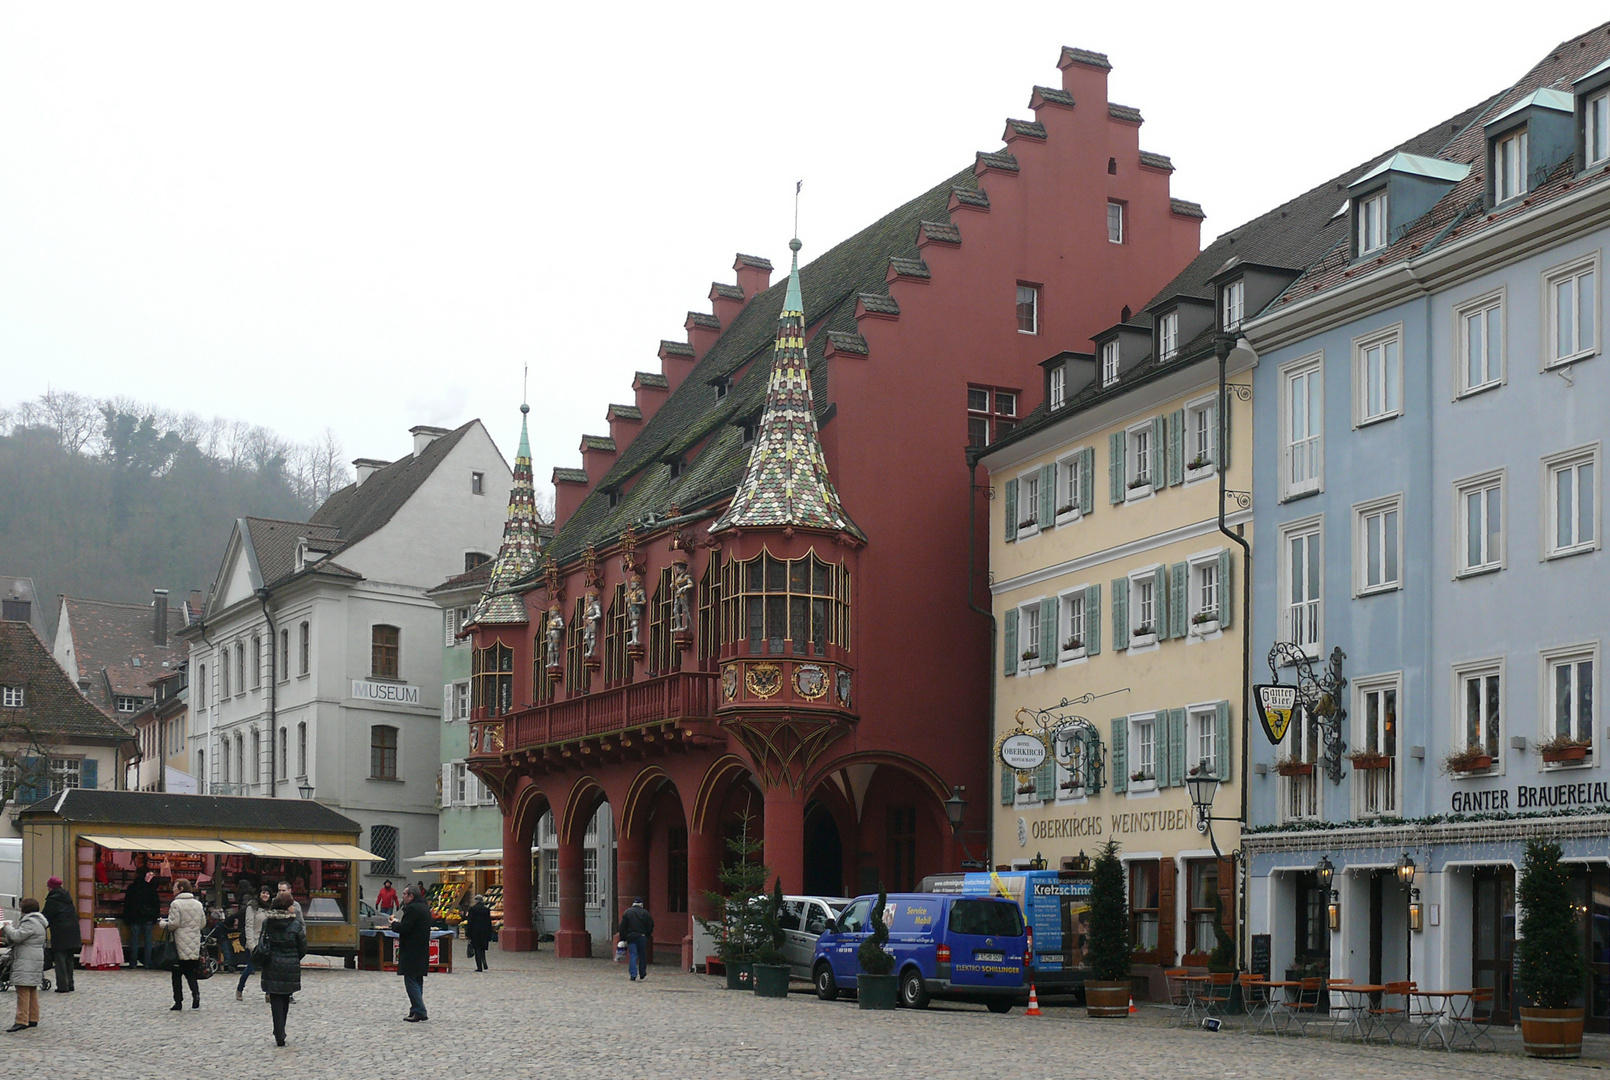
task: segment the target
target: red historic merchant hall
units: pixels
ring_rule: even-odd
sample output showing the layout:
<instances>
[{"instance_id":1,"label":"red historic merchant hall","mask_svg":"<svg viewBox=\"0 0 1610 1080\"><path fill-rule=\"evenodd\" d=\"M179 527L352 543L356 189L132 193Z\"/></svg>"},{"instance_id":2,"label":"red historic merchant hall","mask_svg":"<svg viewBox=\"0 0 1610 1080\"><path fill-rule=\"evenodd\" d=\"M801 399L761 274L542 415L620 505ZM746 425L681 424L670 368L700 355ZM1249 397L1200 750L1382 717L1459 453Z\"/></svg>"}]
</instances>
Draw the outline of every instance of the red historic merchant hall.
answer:
<instances>
[{"instance_id":1,"label":"red historic merchant hall","mask_svg":"<svg viewBox=\"0 0 1610 1080\"><path fill-rule=\"evenodd\" d=\"M1106 57L1064 48L1060 87L1033 89L1030 119L1006 122L1005 145L802 266L774 286L768 260L739 254L734 284L712 284L710 313L689 312L685 340L661 342L659 372L638 372L632 402L607 407L607 433L582 437L582 469L555 468L556 534L539 554L531 515L529 451L522 445L504 550L468 629L476 648L471 766L497 794L504 812L505 949L530 949L530 855L536 823L551 810L558 842L559 954L589 955L584 905L583 834L602 800L615 821L617 903L645 896L662 952L686 941L725 854L725 839L747 815L786 891L852 895L878 887L912 889L922 875L959 866L943 803L960 786L968 803L962 841L981 858L990 832L990 621L982 572L969 584L969 559L984 567L984 512L970 538L969 443L994 439L1045 398L1041 361L1065 351L1088 351L1091 337L1145 302L1197 253L1201 209L1170 197L1169 159L1139 149L1140 113L1108 102Z\"/></svg>"}]
</instances>

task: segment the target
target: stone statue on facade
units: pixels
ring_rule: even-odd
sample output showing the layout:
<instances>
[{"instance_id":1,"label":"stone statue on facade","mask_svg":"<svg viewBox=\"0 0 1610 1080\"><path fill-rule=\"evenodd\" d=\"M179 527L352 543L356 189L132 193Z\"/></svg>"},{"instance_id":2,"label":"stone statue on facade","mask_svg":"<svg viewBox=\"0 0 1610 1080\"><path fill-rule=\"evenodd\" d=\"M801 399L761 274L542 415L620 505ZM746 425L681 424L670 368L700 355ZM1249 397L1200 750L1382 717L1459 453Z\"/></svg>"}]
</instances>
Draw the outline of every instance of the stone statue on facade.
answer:
<instances>
[{"instance_id":1,"label":"stone statue on facade","mask_svg":"<svg viewBox=\"0 0 1610 1080\"><path fill-rule=\"evenodd\" d=\"M625 595L628 611L629 629L628 644L634 646L641 645L640 628L643 611L646 604L646 595L642 582L634 577L627 583Z\"/></svg>"},{"instance_id":2,"label":"stone statue on facade","mask_svg":"<svg viewBox=\"0 0 1610 1080\"><path fill-rule=\"evenodd\" d=\"M564 621L557 604L549 609L545 626L548 662L549 666L557 666L562 656L562 640L565 628Z\"/></svg>"},{"instance_id":3,"label":"stone statue on facade","mask_svg":"<svg viewBox=\"0 0 1610 1080\"><path fill-rule=\"evenodd\" d=\"M673 603L672 616L672 632L682 632L691 629L691 600L694 584L685 564L673 563L671 569L671 587Z\"/></svg>"},{"instance_id":4,"label":"stone statue on facade","mask_svg":"<svg viewBox=\"0 0 1610 1080\"><path fill-rule=\"evenodd\" d=\"M584 613L583 634L585 654L589 658L596 655L596 649L599 624L602 618L602 612L599 597L595 594L589 594L586 599L584 605Z\"/></svg>"}]
</instances>

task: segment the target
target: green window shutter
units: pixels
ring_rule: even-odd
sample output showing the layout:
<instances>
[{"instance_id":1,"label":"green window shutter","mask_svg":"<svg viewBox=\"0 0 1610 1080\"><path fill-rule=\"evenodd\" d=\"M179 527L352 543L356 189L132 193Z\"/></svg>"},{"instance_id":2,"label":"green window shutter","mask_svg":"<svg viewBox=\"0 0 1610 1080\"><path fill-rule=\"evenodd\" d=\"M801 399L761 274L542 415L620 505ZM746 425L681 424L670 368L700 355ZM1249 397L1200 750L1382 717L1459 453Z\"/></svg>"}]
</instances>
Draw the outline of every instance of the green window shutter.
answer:
<instances>
[{"instance_id":1,"label":"green window shutter","mask_svg":"<svg viewBox=\"0 0 1610 1080\"><path fill-rule=\"evenodd\" d=\"M1046 667L1056 666L1059 646L1059 601L1056 596L1041 601L1040 616L1040 653L1042 665Z\"/></svg>"},{"instance_id":2,"label":"green window shutter","mask_svg":"<svg viewBox=\"0 0 1610 1080\"><path fill-rule=\"evenodd\" d=\"M1176 638L1184 638L1189 631L1188 598L1189 566L1184 562L1173 564L1170 573L1171 584L1170 607L1171 634Z\"/></svg>"},{"instance_id":3,"label":"green window shutter","mask_svg":"<svg viewBox=\"0 0 1610 1080\"><path fill-rule=\"evenodd\" d=\"M1017 534L1017 504L1018 482L1015 478L1007 480L1004 486L1005 536L1006 541L1015 541Z\"/></svg>"},{"instance_id":4,"label":"green window shutter","mask_svg":"<svg viewBox=\"0 0 1610 1080\"><path fill-rule=\"evenodd\" d=\"M1128 605L1128 578L1121 578L1112 580L1112 619L1114 640L1113 649L1127 649L1129 644Z\"/></svg>"},{"instance_id":5,"label":"green window shutter","mask_svg":"<svg viewBox=\"0 0 1610 1080\"><path fill-rule=\"evenodd\" d=\"M1003 672L1004 676L1014 676L1017 672L1019 655L1018 644L1018 632L1019 612L1015 607L1005 612L1003 632L1004 645Z\"/></svg>"},{"instance_id":6,"label":"green window shutter","mask_svg":"<svg viewBox=\"0 0 1610 1080\"><path fill-rule=\"evenodd\" d=\"M1169 710L1161 710L1155 716L1153 723L1154 757L1154 778L1157 788L1164 789L1171 785L1171 775L1172 747L1169 737Z\"/></svg>"},{"instance_id":7,"label":"green window shutter","mask_svg":"<svg viewBox=\"0 0 1610 1080\"><path fill-rule=\"evenodd\" d=\"M1220 551L1219 560L1219 622L1222 629L1229 629L1232 624L1233 614L1235 606L1235 597L1232 591L1233 571L1233 558L1229 547Z\"/></svg>"},{"instance_id":8,"label":"green window shutter","mask_svg":"<svg viewBox=\"0 0 1610 1080\"><path fill-rule=\"evenodd\" d=\"M1230 452L1231 432L1230 424L1232 415L1230 405L1233 396L1227 391L1220 403L1220 413L1222 417L1219 433L1223 447L1217 448L1220 466L1227 470L1230 466L1231 456Z\"/></svg>"},{"instance_id":9,"label":"green window shutter","mask_svg":"<svg viewBox=\"0 0 1610 1080\"><path fill-rule=\"evenodd\" d=\"M1048 755L1046 759L1036 770L1035 776L1036 790L1036 797L1044 802L1055 801L1055 767L1053 759Z\"/></svg>"},{"instance_id":10,"label":"green window shutter","mask_svg":"<svg viewBox=\"0 0 1610 1080\"><path fill-rule=\"evenodd\" d=\"M1000 769L1000 801L1002 806L1009 806L1013 804L1015 796L1016 775L1014 770L1008 766L1002 765Z\"/></svg>"},{"instance_id":11,"label":"green window shutter","mask_svg":"<svg viewBox=\"0 0 1610 1080\"><path fill-rule=\"evenodd\" d=\"M1171 486L1182 484L1184 479L1184 453L1185 411L1181 409L1168 415L1168 482Z\"/></svg>"},{"instance_id":12,"label":"green window shutter","mask_svg":"<svg viewBox=\"0 0 1610 1080\"><path fill-rule=\"evenodd\" d=\"M1221 782L1233 779L1233 757L1230 738L1230 704L1226 699L1216 703L1215 732L1215 770Z\"/></svg>"},{"instance_id":13,"label":"green window shutter","mask_svg":"<svg viewBox=\"0 0 1610 1080\"><path fill-rule=\"evenodd\" d=\"M1082 451L1077 464L1079 472L1080 511L1082 515L1091 514L1093 507L1093 488L1094 450L1090 446Z\"/></svg>"},{"instance_id":14,"label":"green window shutter","mask_svg":"<svg viewBox=\"0 0 1610 1080\"><path fill-rule=\"evenodd\" d=\"M1190 751L1187 739L1187 714L1184 708L1167 710L1167 736L1170 747L1170 773L1173 786L1183 786L1189 768L1196 763L1188 761Z\"/></svg>"},{"instance_id":15,"label":"green window shutter","mask_svg":"<svg viewBox=\"0 0 1610 1080\"><path fill-rule=\"evenodd\" d=\"M34 757L22 757L19 762L18 780L13 793L14 809L19 809L44 798L48 791L41 792L34 782L40 777L41 759Z\"/></svg>"},{"instance_id":16,"label":"green window shutter","mask_svg":"<svg viewBox=\"0 0 1610 1080\"><path fill-rule=\"evenodd\" d=\"M98 761L92 758L84 758L80 764L80 787L87 789L98 789Z\"/></svg>"},{"instance_id":17,"label":"green window shutter","mask_svg":"<svg viewBox=\"0 0 1610 1080\"><path fill-rule=\"evenodd\" d=\"M1085 627L1085 647L1087 656L1095 656L1101 652L1101 586L1097 583L1087 587L1085 591L1085 607L1084 611Z\"/></svg>"},{"instance_id":18,"label":"green window shutter","mask_svg":"<svg viewBox=\"0 0 1610 1080\"><path fill-rule=\"evenodd\" d=\"M1164 416L1158 415L1152 419L1152 432L1150 445L1151 463L1151 475L1154 490L1162 490L1168 483L1167 425Z\"/></svg>"},{"instance_id":19,"label":"green window shutter","mask_svg":"<svg viewBox=\"0 0 1610 1080\"><path fill-rule=\"evenodd\" d=\"M1166 640L1170 635L1170 620L1171 614L1168 566L1162 563L1156 570L1154 576L1154 615L1158 640Z\"/></svg>"},{"instance_id":20,"label":"green window shutter","mask_svg":"<svg viewBox=\"0 0 1610 1080\"><path fill-rule=\"evenodd\" d=\"M1055 522L1055 510L1056 482L1057 470L1054 463L1040 467L1038 525L1042 529L1050 528Z\"/></svg>"},{"instance_id":21,"label":"green window shutter","mask_svg":"<svg viewBox=\"0 0 1610 1080\"><path fill-rule=\"evenodd\" d=\"M1109 463L1110 501L1114 504L1123 503L1125 495L1125 433L1115 432L1109 436Z\"/></svg>"},{"instance_id":22,"label":"green window shutter","mask_svg":"<svg viewBox=\"0 0 1610 1080\"><path fill-rule=\"evenodd\" d=\"M1112 739L1110 755L1112 787L1113 792L1118 793L1127 791L1128 772L1127 767L1127 716L1114 718L1111 722Z\"/></svg>"}]
</instances>

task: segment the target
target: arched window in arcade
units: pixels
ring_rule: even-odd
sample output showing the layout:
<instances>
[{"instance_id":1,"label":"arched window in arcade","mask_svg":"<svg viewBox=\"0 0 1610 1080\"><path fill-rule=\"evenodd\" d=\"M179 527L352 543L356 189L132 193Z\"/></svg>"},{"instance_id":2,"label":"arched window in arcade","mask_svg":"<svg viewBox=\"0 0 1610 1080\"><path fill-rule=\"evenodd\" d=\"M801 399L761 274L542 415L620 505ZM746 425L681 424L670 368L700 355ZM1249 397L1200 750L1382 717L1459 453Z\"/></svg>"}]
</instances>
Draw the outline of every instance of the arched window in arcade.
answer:
<instances>
[{"instance_id":1,"label":"arched window in arcade","mask_svg":"<svg viewBox=\"0 0 1610 1080\"><path fill-rule=\"evenodd\" d=\"M822 561L813 553L795 560L780 560L767 553L746 561L728 563L723 596L725 638L730 642L747 640L750 654L824 655L829 645L849 650L849 572L842 566Z\"/></svg>"},{"instance_id":2,"label":"arched window in arcade","mask_svg":"<svg viewBox=\"0 0 1610 1080\"><path fill-rule=\"evenodd\" d=\"M587 692L587 675L584 664L584 655L585 643L583 632L584 611L582 598L578 598L575 602L566 632L565 680L567 691L572 694Z\"/></svg>"},{"instance_id":3,"label":"arched window in arcade","mask_svg":"<svg viewBox=\"0 0 1610 1080\"><path fill-rule=\"evenodd\" d=\"M698 609L697 641L698 645L697 657L701 661L713 661L719 657L721 638L720 634L719 611L721 596L721 560L718 552L712 552L704 573L701 577L697 591Z\"/></svg>"},{"instance_id":4,"label":"arched window in arcade","mask_svg":"<svg viewBox=\"0 0 1610 1080\"><path fill-rule=\"evenodd\" d=\"M472 662L472 705L475 717L500 717L512 710L512 695L513 650L500 643L494 643L484 648L475 650Z\"/></svg>"},{"instance_id":5,"label":"arched window in arcade","mask_svg":"<svg viewBox=\"0 0 1610 1080\"><path fill-rule=\"evenodd\" d=\"M605 618L604 667L606 687L630 680L630 663L626 652L629 623L624 583L618 583L615 587Z\"/></svg>"}]
</instances>

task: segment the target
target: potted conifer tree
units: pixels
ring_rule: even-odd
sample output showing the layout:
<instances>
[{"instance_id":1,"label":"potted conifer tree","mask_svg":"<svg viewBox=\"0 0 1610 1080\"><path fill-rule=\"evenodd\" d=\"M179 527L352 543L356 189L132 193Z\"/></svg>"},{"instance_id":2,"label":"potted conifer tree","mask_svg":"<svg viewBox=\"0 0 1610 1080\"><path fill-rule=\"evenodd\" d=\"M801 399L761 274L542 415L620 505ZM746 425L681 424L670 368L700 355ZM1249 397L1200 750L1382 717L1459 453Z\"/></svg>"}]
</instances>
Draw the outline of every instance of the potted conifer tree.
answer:
<instances>
[{"instance_id":1,"label":"potted conifer tree","mask_svg":"<svg viewBox=\"0 0 1610 1080\"><path fill-rule=\"evenodd\" d=\"M1557 843L1534 840L1528 842L1522 876L1518 886L1518 899L1522 910L1521 939L1516 942L1521 1025L1525 1052L1530 1056L1548 1058L1580 1058L1585 1013L1581 1003L1588 972L1582 953L1582 931L1571 893L1569 877L1560 865L1561 849Z\"/></svg>"},{"instance_id":2,"label":"potted conifer tree","mask_svg":"<svg viewBox=\"0 0 1610 1080\"><path fill-rule=\"evenodd\" d=\"M1110 839L1099 850L1094 864L1090 893L1090 907L1087 918L1088 936L1085 957L1091 974L1084 985L1087 1010L1090 1017L1125 1017L1129 1015L1131 961L1124 871L1118 855L1119 843Z\"/></svg>"},{"instance_id":3,"label":"potted conifer tree","mask_svg":"<svg viewBox=\"0 0 1610 1080\"><path fill-rule=\"evenodd\" d=\"M783 948L785 937L780 918L784 900L780 878L775 879L773 892L759 901L758 938L753 960L754 992L758 997L786 998L789 992L791 971Z\"/></svg>"},{"instance_id":4,"label":"potted conifer tree","mask_svg":"<svg viewBox=\"0 0 1610 1080\"><path fill-rule=\"evenodd\" d=\"M888 926L885 920L886 902L886 891L881 890L871 915L872 932L860 945L858 951L859 973L857 977L857 993L859 1008L875 1010L894 1010L898 1003L898 980L892 973L895 962L894 956L885 949L888 938Z\"/></svg>"},{"instance_id":5,"label":"potted conifer tree","mask_svg":"<svg viewBox=\"0 0 1610 1080\"><path fill-rule=\"evenodd\" d=\"M763 847L760 839L751 839L751 817L745 815L740 818L740 830L727 841L727 846L736 858L718 872L721 891L707 891L705 895L718 917L712 919L699 918L699 923L715 942L716 953L726 973L726 988L733 990L752 990L754 955L760 940L760 910L769 870L757 859Z\"/></svg>"}]
</instances>

